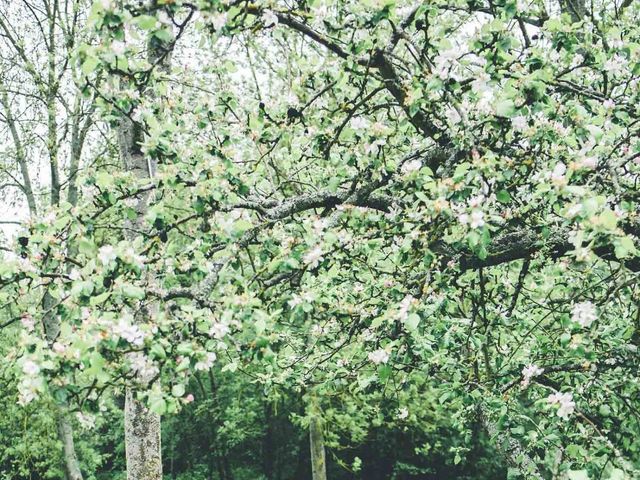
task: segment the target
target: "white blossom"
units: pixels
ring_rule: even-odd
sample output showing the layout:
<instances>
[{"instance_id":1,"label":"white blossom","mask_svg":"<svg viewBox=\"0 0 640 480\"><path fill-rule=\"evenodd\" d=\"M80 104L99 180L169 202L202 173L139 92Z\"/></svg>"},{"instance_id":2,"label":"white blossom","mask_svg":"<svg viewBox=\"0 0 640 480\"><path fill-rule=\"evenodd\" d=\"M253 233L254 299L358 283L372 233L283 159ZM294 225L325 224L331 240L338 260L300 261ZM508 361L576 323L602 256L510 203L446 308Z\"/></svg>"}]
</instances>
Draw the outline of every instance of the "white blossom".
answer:
<instances>
[{"instance_id":1,"label":"white blossom","mask_svg":"<svg viewBox=\"0 0 640 480\"><path fill-rule=\"evenodd\" d=\"M433 73L444 80L451 76L456 79L456 75L451 75L451 70L454 69L457 64L457 60L461 53L458 48L455 47L442 52L434 58L434 68Z\"/></svg>"},{"instance_id":2,"label":"white blossom","mask_svg":"<svg viewBox=\"0 0 640 480\"><path fill-rule=\"evenodd\" d=\"M19 397L17 403L22 406L27 405L38 397L38 392L42 386L42 380L39 378L33 377L27 377L22 379L18 386Z\"/></svg>"},{"instance_id":3,"label":"white blossom","mask_svg":"<svg viewBox=\"0 0 640 480\"><path fill-rule=\"evenodd\" d=\"M206 370L210 370L212 368L215 361L217 357L214 352L207 352L204 359L196 363L194 367L196 371Z\"/></svg>"},{"instance_id":4,"label":"white blossom","mask_svg":"<svg viewBox=\"0 0 640 480\"><path fill-rule=\"evenodd\" d=\"M462 118L459 113L455 108L448 108L446 111L445 115L448 121L451 125L456 125L462 121Z\"/></svg>"},{"instance_id":5,"label":"white blossom","mask_svg":"<svg viewBox=\"0 0 640 480\"><path fill-rule=\"evenodd\" d=\"M365 144L365 153L368 155L377 154L379 147L384 147L382 146L386 145L386 140L382 139L379 139L375 141L374 142Z\"/></svg>"},{"instance_id":6,"label":"white blossom","mask_svg":"<svg viewBox=\"0 0 640 480\"><path fill-rule=\"evenodd\" d=\"M422 166L422 161L419 159L415 159L410 161L403 164L401 168L401 172L404 174L410 174L410 173L418 171Z\"/></svg>"},{"instance_id":7,"label":"white blossom","mask_svg":"<svg viewBox=\"0 0 640 480\"><path fill-rule=\"evenodd\" d=\"M138 255L132 247L128 247L125 253L124 260L131 264L132 264L140 269L143 269L145 265L146 257L142 255Z\"/></svg>"},{"instance_id":8,"label":"white blossom","mask_svg":"<svg viewBox=\"0 0 640 480\"><path fill-rule=\"evenodd\" d=\"M531 379L542 374L544 371L544 369L537 366L538 365L531 364L523 368L522 373L523 380L522 381L522 386L527 387L530 383Z\"/></svg>"},{"instance_id":9,"label":"white blossom","mask_svg":"<svg viewBox=\"0 0 640 480\"><path fill-rule=\"evenodd\" d=\"M625 70L628 63L627 59L618 54L611 58L607 60L603 66L603 70L607 71L607 72L612 74L616 74Z\"/></svg>"},{"instance_id":10,"label":"white blossom","mask_svg":"<svg viewBox=\"0 0 640 480\"><path fill-rule=\"evenodd\" d=\"M81 279L82 277L81 273L77 268L73 268L69 273L69 277L72 281L76 281Z\"/></svg>"},{"instance_id":11,"label":"white blossom","mask_svg":"<svg viewBox=\"0 0 640 480\"><path fill-rule=\"evenodd\" d=\"M583 55L578 53L578 54L573 55L572 60L570 66L572 68L576 68L581 65L583 64L585 59Z\"/></svg>"},{"instance_id":12,"label":"white blossom","mask_svg":"<svg viewBox=\"0 0 640 480\"><path fill-rule=\"evenodd\" d=\"M399 420L403 420L409 417L409 412L407 408L406 407L402 407L398 409L397 417Z\"/></svg>"},{"instance_id":13,"label":"white blossom","mask_svg":"<svg viewBox=\"0 0 640 480\"><path fill-rule=\"evenodd\" d=\"M488 83L490 79L489 75L486 72L482 71L477 73L477 74L471 85L473 92L479 94L485 93L490 91L491 89Z\"/></svg>"},{"instance_id":14,"label":"white blossom","mask_svg":"<svg viewBox=\"0 0 640 480\"><path fill-rule=\"evenodd\" d=\"M316 245L303 256L303 260L305 264L306 264L311 268L316 268L319 264L323 257L323 253L322 248L318 245Z\"/></svg>"},{"instance_id":15,"label":"white blossom","mask_svg":"<svg viewBox=\"0 0 640 480\"><path fill-rule=\"evenodd\" d=\"M353 117L350 122L353 129L357 131L361 131L367 129L369 126L369 121L363 117Z\"/></svg>"},{"instance_id":16,"label":"white blossom","mask_svg":"<svg viewBox=\"0 0 640 480\"><path fill-rule=\"evenodd\" d=\"M484 195L478 195L471 198L470 198L468 202L470 207L474 208L478 207L483 203L485 199Z\"/></svg>"},{"instance_id":17,"label":"white blossom","mask_svg":"<svg viewBox=\"0 0 640 480\"><path fill-rule=\"evenodd\" d=\"M109 245L105 245L99 249L98 256L101 263L106 266L108 265L118 257L113 246Z\"/></svg>"},{"instance_id":18,"label":"white blossom","mask_svg":"<svg viewBox=\"0 0 640 480\"><path fill-rule=\"evenodd\" d=\"M23 371L26 375L33 376L37 375L40 371L40 368L38 364L33 361L28 359L23 363L22 368Z\"/></svg>"},{"instance_id":19,"label":"white blossom","mask_svg":"<svg viewBox=\"0 0 640 480\"><path fill-rule=\"evenodd\" d=\"M111 48L112 52L116 55L122 55L125 53L126 47L125 43L120 41L114 40L111 44Z\"/></svg>"},{"instance_id":20,"label":"white blossom","mask_svg":"<svg viewBox=\"0 0 640 480\"><path fill-rule=\"evenodd\" d=\"M336 362L336 366L340 368L346 367L348 364L349 363L347 359L343 358L339 358Z\"/></svg>"},{"instance_id":21,"label":"white blossom","mask_svg":"<svg viewBox=\"0 0 640 480\"><path fill-rule=\"evenodd\" d=\"M17 403L22 406L26 406L28 404L36 398L36 392L34 391L25 389L19 392L18 402Z\"/></svg>"},{"instance_id":22,"label":"white blossom","mask_svg":"<svg viewBox=\"0 0 640 480\"><path fill-rule=\"evenodd\" d=\"M227 16L225 12L220 14L212 15L211 19L211 23L215 30L218 31L222 29L226 24L227 20Z\"/></svg>"},{"instance_id":23,"label":"white blossom","mask_svg":"<svg viewBox=\"0 0 640 480\"><path fill-rule=\"evenodd\" d=\"M565 175L567 169L565 164L561 162L558 162L551 173L551 181L555 184L561 186L566 184L566 180Z\"/></svg>"},{"instance_id":24,"label":"white blossom","mask_svg":"<svg viewBox=\"0 0 640 480\"><path fill-rule=\"evenodd\" d=\"M135 122L140 123L144 119L145 113L145 109L140 106L136 106L130 116L131 120ZM133 205L128 202L124 203L129 207L133 207L135 205ZM130 198L128 198L124 200L130 200Z\"/></svg>"},{"instance_id":25,"label":"white blossom","mask_svg":"<svg viewBox=\"0 0 640 480\"><path fill-rule=\"evenodd\" d=\"M229 333L229 327L226 323L222 322L215 322L212 326L209 332L209 335L217 339L221 339Z\"/></svg>"},{"instance_id":26,"label":"white blossom","mask_svg":"<svg viewBox=\"0 0 640 480\"><path fill-rule=\"evenodd\" d=\"M162 24L168 25L172 22L169 16L165 11L161 10L162 11L159 11L157 15L158 21Z\"/></svg>"},{"instance_id":27,"label":"white blossom","mask_svg":"<svg viewBox=\"0 0 640 480\"><path fill-rule=\"evenodd\" d=\"M321 236L328 225L328 223L327 219L315 218L317 219L314 219L312 227L313 231L316 236Z\"/></svg>"},{"instance_id":28,"label":"white blossom","mask_svg":"<svg viewBox=\"0 0 640 480\"><path fill-rule=\"evenodd\" d=\"M471 215L470 222L470 227L475 229L476 228L481 228L485 223L484 218L484 214L482 211L478 210L474 210Z\"/></svg>"},{"instance_id":29,"label":"white blossom","mask_svg":"<svg viewBox=\"0 0 640 480\"><path fill-rule=\"evenodd\" d=\"M314 324L312 327L310 332L312 336L321 336L325 334L325 330L324 327L318 324Z\"/></svg>"},{"instance_id":30,"label":"white blossom","mask_svg":"<svg viewBox=\"0 0 640 480\"><path fill-rule=\"evenodd\" d=\"M34 273L37 271L36 268L31 261L27 258L18 258L18 263L20 270L21 271L25 273L32 272L30 273Z\"/></svg>"},{"instance_id":31,"label":"white blossom","mask_svg":"<svg viewBox=\"0 0 640 480\"><path fill-rule=\"evenodd\" d=\"M383 363L381 364L386 364L390 357L389 353L383 349L379 349L369 353L368 358L371 362L377 365Z\"/></svg>"},{"instance_id":32,"label":"white blossom","mask_svg":"<svg viewBox=\"0 0 640 480\"><path fill-rule=\"evenodd\" d=\"M365 328L361 333L362 339L365 341L373 341L376 337L375 333L372 329L368 328Z\"/></svg>"},{"instance_id":33,"label":"white blossom","mask_svg":"<svg viewBox=\"0 0 640 480\"><path fill-rule=\"evenodd\" d=\"M264 10L261 18L263 23L265 27L269 27L278 25L279 21L277 16L273 11L269 10Z\"/></svg>"},{"instance_id":34,"label":"white blossom","mask_svg":"<svg viewBox=\"0 0 640 480\"><path fill-rule=\"evenodd\" d=\"M27 313L26 313L21 316L21 322L22 324L28 332L33 332L35 328L35 321L33 316Z\"/></svg>"},{"instance_id":35,"label":"white blossom","mask_svg":"<svg viewBox=\"0 0 640 480\"><path fill-rule=\"evenodd\" d=\"M144 334L137 325L130 324L127 320L121 319L114 329L115 335L123 339L132 344L137 346L141 346L144 342L145 335Z\"/></svg>"},{"instance_id":36,"label":"white blossom","mask_svg":"<svg viewBox=\"0 0 640 480\"><path fill-rule=\"evenodd\" d=\"M404 322L407 318L409 314L409 310L411 306L415 301L414 297L410 295L406 295L399 305L398 316L399 320Z\"/></svg>"},{"instance_id":37,"label":"white blossom","mask_svg":"<svg viewBox=\"0 0 640 480\"><path fill-rule=\"evenodd\" d=\"M518 115L520 116L513 117L511 120L512 126L514 130L518 131L522 131L526 129L528 125L527 122L527 118L522 115Z\"/></svg>"},{"instance_id":38,"label":"white blossom","mask_svg":"<svg viewBox=\"0 0 640 480\"><path fill-rule=\"evenodd\" d=\"M56 220L56 213L57 212L49 210L42 218L42 223L46 224L47 225L53 225L53 222L57 221Z\"/></svg>"},{"instance_id":39,"label":"white blossom","mask_svg":"<svg viewBox=\"0 0 640 480\"><path fill-rule=\"evenodd\" d=\"M302 304L303 303L303 299L300 295L294 294L291 299L287 302L290 307L292 309Z\"/></svg>"},{"instance_id":40,"label":"white blossom","mask_svg":"<svg viewBox=\"0 0 640 480\"><path fill-rule=\"evenodd\" d=\"M582 210L582 204L575 204L573 205L572 205L568 208L566 213L567 217L572 218L579 214Z\"/></svg>"},{"instance_id":41,"label":"white blossom","mask_svg":"<svg viewBox=\"0 0 640 480\"><path fill-rule=\"evenodd\" d=\"M557 412L557 416L565 420L574 412L575 408L575 402L573 401L573 397L571 393L562 393L558 392L548 396L547 399L548 402L553 405L559 405Z\"/></svg>"},{"instance_id":42,"label":"white blossom","mask_svg":"<svg viewBox=\"0 0 640 480\"><path fill-rule=\"evenodd\" d=\"M159 374L159 368L147 356L140 352L132 352L127 355L127 358L130 364L132 371L135 373L138 380L143 383L148 383Z\"/></svg>"},{"instance_id":43,"label":"white blossom","mask_svg":"<svg viewBox=\"0 0 640 480\"><path fill-rule=\"evenodd\" d=\"M598 161L597 157L593 156L586 156L581 159L579 163L582 168L593 170L597 167L598 163Z\"/></svg>"},{"instance_id":44,"label":"white blossom","mask_svg":"<svg viewBox=\"0 0 640 480\"><path fill-rule=\"evenodd\" d=\"M573 307L572 312L572 321L577 322L581 327L589 328L593 322L597 319L597 311L595 305L588 301L576 303Z\"/></svg>"},{"instance_id":45,"label":"white blossom","mask_svg":"<svg viewBox=\"0 0 640 480\"><path fill-rule=\"evenodd\" d=\"M76 412L76 417L82 428L90 430L95 427L95 416L91 414L87 414L82 412Z\"/></svg>"}]
</instances>

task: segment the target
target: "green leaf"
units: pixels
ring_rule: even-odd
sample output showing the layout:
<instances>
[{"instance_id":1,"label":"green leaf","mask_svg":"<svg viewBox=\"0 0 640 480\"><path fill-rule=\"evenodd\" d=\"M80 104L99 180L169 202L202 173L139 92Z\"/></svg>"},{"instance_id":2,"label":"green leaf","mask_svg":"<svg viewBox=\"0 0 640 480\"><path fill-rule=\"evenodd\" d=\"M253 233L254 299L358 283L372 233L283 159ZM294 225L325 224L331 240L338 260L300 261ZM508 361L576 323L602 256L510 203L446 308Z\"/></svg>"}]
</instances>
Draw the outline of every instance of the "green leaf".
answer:
<instances>
[{"instance_id":1,"label":"green leaf","mask_svg":"<svg viewBox=\"0 0 640 480\"><path fill-rule=\"evenodd\" d=\"M166 412L167 408L167 404L164 398L160 397L152 400L149 405L149 409L159 415L163 415Z\"/></svg>"},{"instance_id":2,"label":"green leaf","mask_svg":"<svg viewBox=\"0 0 640 480\"><path fill-rule=\"evenodd\" d=\"M236 362L231 362L223 367L220 371L224 372L228 371L232 373L236 371L237 371L238 365Z\"/></svg>"},{"instance_id":3,"label":"green leaf","mask_svg":"<svg viewBox=\"0 0 640 480\"><path fill-rule=\"evenodd\" d=\"M82 62L81 71L86 75L88 75L94 72L99 64L100 63L98 58L94 56L87 56L83 63Z\"/></svg>"},{"instance_id":4,"label":"green leaf","mask_svg":"<svg viewBox=\"0 0 640 480\"><path fill-rule=\"evenodd\" d=\"M496 195L497 200L502 203L507 203L511 202L512 198L508 191L504 190L499 190Z\"/></svg>"},{"instance_id":5,"label":"green leaf","mask_svg":"<svg viewBox=\"0 0 640 480\"><path fill-rule=\"evenodd\" d=\"M177 384L172 387L172 394L173 396L178 398L182 397L185 393L185 386L182 384Z\"/></svg>"},{"instance_id":6,"label":"green leaf","mask_svg":"<svg viewBox=\"0 0 640 480\"><path fill-rule=\"evenodd\" d=\"M516 109L514 102L510 99L501 99L496 105L496 116L511 118L515 113Z\"/></svg>"},{"instance_id":7,"label":"green leaf","mask_svg":"<svg viewBox=\"0 0 640 480\"><path fill-rule=\"evenodd\" d=\"M254 323L254 327L256 331L257 334L260 335L265 331L266 327L266 322L264 317L263 316L259 316L255 321Z\"/></svg>"},{"instance_id":8,"label":"green leaf","mask_svg":"<svg viewBox=\"0 0 640 480\"><path fill-rule=\"evenodd\" d=\"M571 470L567 471L567 476L568 480L589 480L590 478L587 471L587 470L582 469L584 470Z\"/></svg>"},{"instance_id":9,"label":"green leaf","mask_svg":"<svg viewBox=\"0 0 640 480\"><path fill-rule=\"evenodd\" d=\"M157 18L154 16L146 15L142 15L137 17L135 21L141 29L146 30L150 30L155 28L158 22Z\"/></svg>"},{"instance_id":10,"label":"green leaf","mask_svg":"<svg viewBox=\"0 0 640 480\"><path fill-rule=\"evenodd\" d=\"M618 219L615 213L609 209L605 209L599 216L599 223L604 229L609 230L615 230L617 226Z\"/></svg>"},{"instance_id":11,"label":"green leaf","mask_svg":"<svg viewBox=\"0 0 640 480\"><path fill-rule=\"evenodd\" d=\"M414 313L415 314L410 314L405 321L405 325L408 330L415 330L418 326L421 320L420 316Z\"/></svg>"},{"instance_id":12,"label":"green leaf","mask_svg":"<svg viewBox=\"0 0 640 480\"><path fill-rule=\"evenodd\" d=\"M145 290L138 286L130 284L124 284L122 287L122 291L123 295L129 298L132 298L140 300L145 298Z\"/></svg>"},{"instance_id":13,"label":"green leaf","mask_svg":"<svg viewBox=\"0 0 640 480\"><path fill-rule=\"evenodd\" d=\"M101 294L90 298L90 305L94 306L99 305L103 303L108 299L112 292L108 291Z\"/></svg>"},{"instance_id":14,"label":"green leaf","mask_svg":"<svg viewBox=\"0 0 640 480\"><path fill-rule=\"evenodd\" d=\"M168 29L164 28L154 32L153 35L159 40L166 43L172 42L174 38L173 33Z\"/></svg>"},{"instance_id":15,"label":"green leaf","mask_svg":"<svg viewBox=\"0 0 640 480\"><path fill-rule=\"evenodd\" d=\"M252 228L253 224L250 222L246 220L241 219L234 222L233 225L232 230L233 228L233 233L239 236L240 235L251 228Z\"/></svg>"},{"instance_id":16,"label":"green leaf","mask_svg":"<svg viewBox=\"0 0 640 480\"><path fill-rule=\"evenodd\" d=\"M97 249L96 245L89 239L83 236L78 243L78 251L82 254L88 257L93 257L96 255Z\"/></svg>"},{"instance_id":17,"label":"green leaf","mask_svg":"<svg viewBox=\"0 0 640 480\"><path fill-rule=\"evenodd\" d=\"M626 258L630 256L635 254L637 250L632 239L628 236L624 236L618 237L614 240L615 256L620 259Z\"/></svg>"},{"instance_id":18,"label":"green leaf","mask_svg":"<svg viewBox=\"0 0 640 480\"><path fill-rule=\"evenodd\" d=\"M154 358L161 360L164 360L166 357L166 352L162 346L163 345L157 344L159 343L154 343L151 348L150 351Z\"/></svg>"},{"instance_id":19,"label":"green leaf","mask_svg":"<svg viewBox=\"0 0 640 480\"><path fill-rule=\"evenodd\" d=\"M113 185L114 181L113 175L109 172L105 171L99 171L95 177L95 181L96 185L104 189Z\"/></svg>"},{"instance_id":20,"label":"green leaf","mask_svg":"<svg viewBox=\"0 0 640 480\"><path fill-rule=\"evenodd\" d=\"M392 370L390 366L388 365L382 365L378 367L378 377L380 381L380 382L384 382L391 376Z\"/></svg>"}]
</instances>

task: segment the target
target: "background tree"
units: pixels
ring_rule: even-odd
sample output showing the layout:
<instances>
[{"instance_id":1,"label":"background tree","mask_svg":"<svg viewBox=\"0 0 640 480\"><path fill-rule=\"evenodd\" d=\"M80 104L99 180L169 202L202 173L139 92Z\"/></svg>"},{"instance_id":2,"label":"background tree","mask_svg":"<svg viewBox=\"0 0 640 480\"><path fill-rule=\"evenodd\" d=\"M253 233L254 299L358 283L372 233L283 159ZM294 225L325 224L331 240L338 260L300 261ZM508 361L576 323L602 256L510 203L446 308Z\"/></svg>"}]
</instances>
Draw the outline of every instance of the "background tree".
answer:
<instances>
[{"instance_id":1,"label":"background tree","mask_svg":"<svg viewBox=\"0 0 640 480\"><path fill-rule=\"evenodd\" d=\"M75 87L79 73L72 59L76 46L87 38L84 34L85 2L55 1L36 2L5 2L0 8L0 33L2 53L0 57L0 108L5 146L2 153L5 200L15 215L27 209L30 220L35 220L39 213L51 219L62 200L75 207L78 197L77 177L81 166L85 141L93 126L93 105ZM67 477L71 480L81 479L70 422L64 409L56 410L58 435L63 445ZM57 316L52 314L53 300L46 291L41 298L43 308L37 317L42 322L43 332L50 346L54 343L60 330ZM7 219L6 225L20 225L22 219ZM22 236L19 240L21 247L26 246L27 238ZM73 247L69 245L69 256L73 257Z\"/></svg>"}]
</instances>

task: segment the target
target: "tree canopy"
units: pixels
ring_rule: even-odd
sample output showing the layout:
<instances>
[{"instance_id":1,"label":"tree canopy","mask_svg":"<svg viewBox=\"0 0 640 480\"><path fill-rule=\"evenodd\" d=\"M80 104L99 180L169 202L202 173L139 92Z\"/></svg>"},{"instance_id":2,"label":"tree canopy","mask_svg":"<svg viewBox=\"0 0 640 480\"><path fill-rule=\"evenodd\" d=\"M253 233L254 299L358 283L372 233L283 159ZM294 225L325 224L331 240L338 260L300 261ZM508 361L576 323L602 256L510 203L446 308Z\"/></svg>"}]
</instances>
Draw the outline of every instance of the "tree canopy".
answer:
<instances>
[{"instance_id":1,"label":"tree canopy","mask_svg":"<svg viewBox=\"0 0 640 480\"><path fill-rule=\"evenodd\" d=\"M10 53L0 55L0 121L10 146L2 154L3 174L31 214L9 240L0 269L2 380L11 388L1 400L16 417L52 405L93 431L77 434L85 478L97 474L113 446L100 429L119 439L118 429L136 432L136 418L158 419L184 444L164 443L164 467L198 456L185 446L194 441L207 451L202 478L310 478L318 463L312 446L327 448L330 478L510 478L629 479L640 476L639 347L640 337L638 224L640 31L638 6L627 0L468 0L254 1L239 0L33 1L1 8L0 31ZM299 471L292 466L305 430L311 432L311 460L301 452ZM131 427L117 415L125 393L131 403ZM43 161L50 171L39 183L31 180ZM198 479L193 462L181 470ZM296 445L279 454L278 445Z\"/></svg>"}]
</instances>

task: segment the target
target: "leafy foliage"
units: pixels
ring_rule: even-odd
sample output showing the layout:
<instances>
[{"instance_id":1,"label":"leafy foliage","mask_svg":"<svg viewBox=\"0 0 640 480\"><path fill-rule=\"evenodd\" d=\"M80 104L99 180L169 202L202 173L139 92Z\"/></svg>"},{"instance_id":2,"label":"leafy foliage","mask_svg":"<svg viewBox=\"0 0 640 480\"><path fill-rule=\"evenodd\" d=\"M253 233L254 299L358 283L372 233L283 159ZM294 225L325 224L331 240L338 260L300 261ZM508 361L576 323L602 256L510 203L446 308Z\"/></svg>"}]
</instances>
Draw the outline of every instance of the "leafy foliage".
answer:
<instances>
[{"instance_id":1,"label":"leafy foliage","mask_svg":"<svg viewBox=\"0 0 640 480\"><path fill-rule=\"evenodd\" d=\"M22 406L46 397L98 418L129 385L157 414L169 415L171 472L231 479L235 468L248 478L301 478L295 462L304 463L302 437L313 412L321 412L333 466L364 478L494 478L502 476L532 478L633 478L638 475L638 317L637 184L638 8L629 2L497 2L435 1L247 2L202 1L104 2L93 3L85 27L96 40L82 45L73 60L81 73L78 85L111 130L103 141L139 140L132 154L145 160L145 172L108 168L119 156L107 147L104 162L86 167L80 180L84 190L77 205L61 203L28 223L15 242L16 255L0 265L2 304L12 305L6 325L20 324L7 375L16 384ZM40 319L57 318L61 331L52 339ZM289 434L272 450L277 427ZM191 441L210 450L199 460Z\"/></svg>"}]
</instances>

